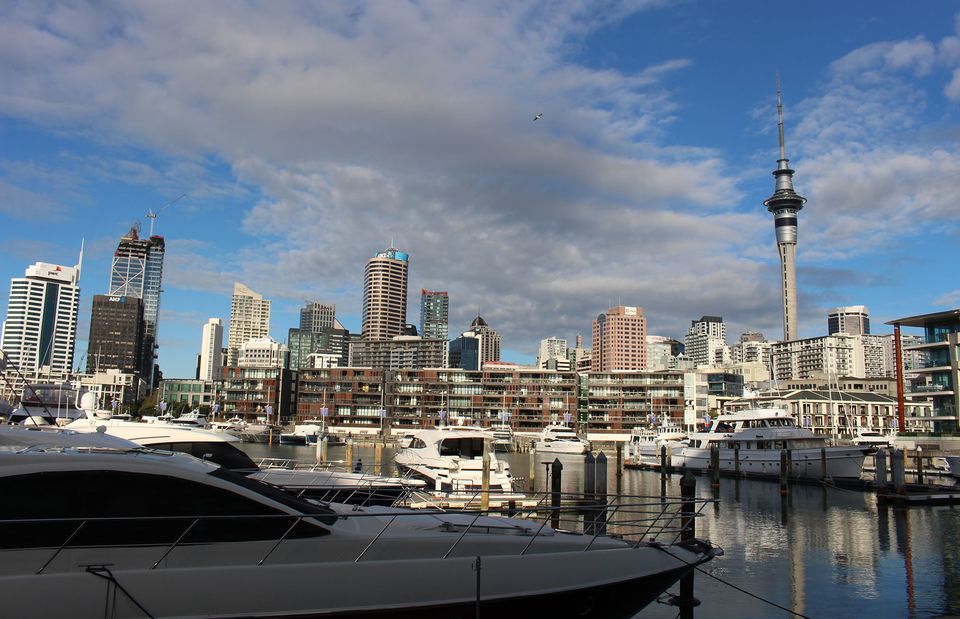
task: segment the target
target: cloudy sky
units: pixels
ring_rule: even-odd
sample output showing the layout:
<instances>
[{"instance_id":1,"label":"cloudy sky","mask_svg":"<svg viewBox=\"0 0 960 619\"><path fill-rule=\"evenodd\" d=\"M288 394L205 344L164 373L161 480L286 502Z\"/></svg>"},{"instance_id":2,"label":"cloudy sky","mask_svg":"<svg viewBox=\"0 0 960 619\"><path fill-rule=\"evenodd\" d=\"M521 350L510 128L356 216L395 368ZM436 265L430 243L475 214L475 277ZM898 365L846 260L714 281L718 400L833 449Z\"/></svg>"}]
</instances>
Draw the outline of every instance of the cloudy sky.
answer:
<instances>
[{"instance_id":1,"label":"cloudy sky","mask_svg":"<svg viewBox=\"0 0 960 619\"><path fill-rule=\"evenodd\" d=\"M188 196L160 213L154 230L168 241L160 331L160 364L167 376L192 376L203 322L212 315L228 319L231 285L242 282L273 300L272 335L283 341L305 299L334 302L346 327L358 330L365 259L392 244L411 254L408 322L419 323L419 288L450 291L451 333L463 331L478 312L502 335L508 360L531 360L542 337L589 338L591 319L614 304L643 306L651 333L682 338L691 320L704 314L723 315L731 339L752 328L776 339L782 332L773 221L761 202L772 193L776 143L775 74L782 74L787 147L798 191L809 199L800 216L799 268L801 337L824 334L828 307L867 304L877 333L890 318L960 306L960 209L956 197L960 166L960 20L953 2L808 2L783 6L757 1L367 2L245 2L49 3L34 1L0 3L0 282L19 275L34 261L74 264L82 237L86 240L77 359L83 361L92 295L106 293L111 253L131 225L183 193Z\"/></svg>"}]
</instances>

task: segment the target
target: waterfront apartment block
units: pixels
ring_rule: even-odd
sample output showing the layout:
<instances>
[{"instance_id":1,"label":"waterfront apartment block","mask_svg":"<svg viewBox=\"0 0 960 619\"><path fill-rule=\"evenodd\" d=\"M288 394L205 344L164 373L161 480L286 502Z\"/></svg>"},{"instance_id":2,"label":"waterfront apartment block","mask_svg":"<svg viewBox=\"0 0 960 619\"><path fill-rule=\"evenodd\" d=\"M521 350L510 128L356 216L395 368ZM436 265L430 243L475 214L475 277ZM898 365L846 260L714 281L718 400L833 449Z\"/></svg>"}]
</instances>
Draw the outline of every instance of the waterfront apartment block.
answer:
<instances>
[{"instance_id":1,"label":"waterfront apartment block","mask_svg":"<svg viewBox=\"0 0 960 619\"><path fill-rule=\"evenodd\" d=\"M188 409L192 409L202 406L211 406L215 401L215 383L211 381L194 379L163 379L160 384L158 402L166 402L170 404L184 403Z\"/></svg>"},{"instance_id":2,"label":"waterfront apartment block","mask_svg":"<svg viewBox=\"0 0 960 619\"><path fill-rule=\"evenodd\" d=\"M420 370L388 371L356 367L307 370L299 372L297 384L297 417L302 420L320 418L324 407L329 413L328 422L355 432L377 432L383 423L397 429L433 427L451 419L488 426L498 421L502 413L507 413L514 431L536 433L550 423L571 421L587 432L621 436L646 423L650 413L682 423L684 418L684 373L676 371L656 372L631 371L581 374L489 363L482 372L453 368L431 368Z\"/></svg>"},{"instance_id":3,"label":"waterfront apartment block","mask_svg":"<svg viewBox=\"0 0 960 619\"><path fill-rule=\"evenodd\" d=\"M23 373L71 372L73 363L80 293L79 282L81 269L79 265L72 267L39 262L27 268L24 277L11 279L6 318L3 324L0 346L8 369L16 369Z\"/></svg>"},{"instance_id":4,"label":"waterfront apartment block","mask_svg":"<svg viewBox=\"0 0 960 619\"><path fill-rule=\"evenodd\" d=\"M221 406L221 414L226 417L238 416L250 422L260 420L275 423L284 423L292 421L296 410L296 387L297 373L284 368L259 368L225 367L223 373L223 379L216 384L216 400ZM271 406L274 414L267 420L267 406Z\"/></svg>"},{"instance_id":5,"label":"waterfront apartment block","mask_svg":"<svg viewBox=\"0 0 960 619\"><path fill-rule=\"evenodd\" d=\"M406 310L409 256L395 248L390 247L368 260L364 274L361 335L363 339L378 340L388 340L396 336L403 335L406 324Z\"/></svg>"},{"instance_id":6,"label":"waterfront apartment block","mask_svg":"<svg viewBox=\"0 0 960 619\"><path fill-rule=\"evenodd\" d=\"M960 309L896 319L886 323L894 325L898 335L901 327L923 328L923 342L906 347L907 351L921 352L926 360L912 371L927 379L924 384L914 387L911 394L914 399L921 398L930 403L934 422L934 430L940 432L956 432L960 426Z\"/></svg>"},{"instance_id":7,"label":"waterfront apartment block","mask_svg":"<svg viewBox=\"0 0 960 619\"><path fill-rule=\"evenodd\" d=\"M608 372L622 370L642 370L648 368L647 357L646 322L642 307L628 306L620 306L611 308L597 317L592 326L592 347L591 372Z\"/></svg>"},{"instance_id":8,"label":"waterfront apartment block","mask_svg":"<svg viewBox=\"0 0 960 619\"><path fill-rule=\"evenodd\" d=\"M377 340L369 339L359 340L351 343L348 365L352 367L365 367L396 370L447 367L448 343L446 339L429 339L416 336L398 336L388 340Z\"/></svg>"}]
</instances>

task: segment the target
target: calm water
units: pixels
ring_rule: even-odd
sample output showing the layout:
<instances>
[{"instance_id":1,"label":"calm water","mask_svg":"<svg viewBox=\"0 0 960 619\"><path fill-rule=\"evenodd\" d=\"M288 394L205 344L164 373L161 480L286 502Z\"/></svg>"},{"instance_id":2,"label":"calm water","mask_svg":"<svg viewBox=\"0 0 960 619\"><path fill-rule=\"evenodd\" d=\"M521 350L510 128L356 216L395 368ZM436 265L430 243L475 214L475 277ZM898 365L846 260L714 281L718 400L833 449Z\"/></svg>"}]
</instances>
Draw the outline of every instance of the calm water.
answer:
<instances>
[{"instance_id":1,"label":"calm water","mask_svg":"<svg viewBox=\"0 0 960 619\"><path fill-rule=\"evenodd\" d=\"M705 571L811 618L844 617L929 617L960 616L960 510L956 507L930 507L909 509L878 508L873 493L797 485L786 500L780 498L776 482L722 479L717 503L706 508L697 523L697 536L706 538L725 549L725 556L708 563ZM702 603L695 611L696 618L772 618L792 616L698 573L694 593ZM625 470L621 481L623 494L658 495L660 490L659 473ZM317 451L311 447L275 446L247 444L243 448L254 457L278 457L313 460ZM562 456L564 491L582 491L582 456ZM672 619L677 616L677 608L653 603L636 616L642 619ZM527 477L530 466L529 454L507 454L514 476ZM373 447L354 447L353 459L361 458L365 465L374 465ZM714 497L707 478L699 477L697 491L702 498ZM608 487L611 494L616 489L615 464L609 462ZM537 462L536 487L544 489L544 465ZM344 459L345 447L330 448L330 460ZM679 495L679 475L671 477L668 493ZM384 461L392 466L392 451L384 450Z\"/></svg>"}]
</instances>

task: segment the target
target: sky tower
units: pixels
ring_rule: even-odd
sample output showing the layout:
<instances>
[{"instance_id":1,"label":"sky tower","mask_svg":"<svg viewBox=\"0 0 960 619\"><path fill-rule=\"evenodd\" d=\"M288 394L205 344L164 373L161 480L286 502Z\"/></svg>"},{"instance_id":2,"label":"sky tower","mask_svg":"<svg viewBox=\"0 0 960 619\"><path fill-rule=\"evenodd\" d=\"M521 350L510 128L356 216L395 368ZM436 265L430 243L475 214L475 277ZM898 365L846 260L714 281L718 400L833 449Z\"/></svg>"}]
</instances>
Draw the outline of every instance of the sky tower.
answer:
<instances>
[{"instance_id":1,"label":"sky tower","mask_svg":"<svg viewBox=\"0 0 960 619\"><path fill-rule=\"evenodd\" d=\"M779 145L779 156L777 169L772 173L776 180L775 190L772 196L765 200L764 204L774 216L777 243L781 265L782 308L784 341L797 340L797 324L796 248L797 240L797 212L803 208L806 199L795 192L792 183L793 170L789 168L785 152L785 148L780 85L778 75L777 84L777 102Z\"/></svg>"}]
</instances>

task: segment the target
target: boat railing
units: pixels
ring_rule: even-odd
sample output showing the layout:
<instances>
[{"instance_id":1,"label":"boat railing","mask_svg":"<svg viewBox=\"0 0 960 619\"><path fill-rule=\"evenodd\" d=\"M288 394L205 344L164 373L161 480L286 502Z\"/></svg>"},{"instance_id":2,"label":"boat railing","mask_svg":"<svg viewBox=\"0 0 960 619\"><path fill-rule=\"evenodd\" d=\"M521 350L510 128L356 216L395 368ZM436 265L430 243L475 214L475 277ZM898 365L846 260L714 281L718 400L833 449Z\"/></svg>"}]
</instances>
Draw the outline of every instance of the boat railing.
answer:
<instances>
[{"instance_id":1,"label":"boat railing","mask_svg":"<svg viewBox=\"0 0 960 619\"><path fill-rule=\"evenodd\" d=\"M145 569L164 569L163 563L181 549L195 547L199 540L190 533L203 530L200 525L221 525L206 530L215 530L227 522L257 523L249 529L261 532L270 528L270 521L275 523L276 535L244 540L257 543L260 547L251 551L250 563L263 566L302 524L335 531L337 522L360 518L377 518L382 524L353 558L353 563L362 561L377 544L388 538L388 531L412 518L419 530L457 534L438 556L445 559L452 557L470 534L500 533L528 538L525 544L518 544L512 554L526 556L540 539L554 535L556 531L583 535L582 553L591 551L599 538L616 538L636 547L646 544L671 545L680 541L683 533L714 499L617 495L594 495L585 503L583 495L575 495L581 502L575 505L549 506L543 499L534 507L518 509L497 509L465 511L390 509L370 512L361 510L319 514L298 513L263 515L200 515L22 519L0 519L0 530L15 532L17 525L66 532L62 541L42 547L51 551L37 563L34 574L44 573L66 549L102 546L149 547L157 551L153 557L145 559ZM137 524L120 530L155 531L164 523L182 523L182 528L165 528L172 541L158 544L155 539L139 543L126 539L121 542L96 544L78 537L95 525L108 525L97 530L102 534L120 524ZM436 516L437 525L423 529L423 516ZM8 544L11 536L0 553L26 549ZM509 518L492 520L487 516L505 516ZM498 547L497 554L511 554ZM545 500L551 493L543 493Z\"/></svg>"}]
</instances>

